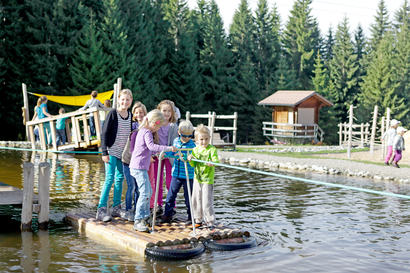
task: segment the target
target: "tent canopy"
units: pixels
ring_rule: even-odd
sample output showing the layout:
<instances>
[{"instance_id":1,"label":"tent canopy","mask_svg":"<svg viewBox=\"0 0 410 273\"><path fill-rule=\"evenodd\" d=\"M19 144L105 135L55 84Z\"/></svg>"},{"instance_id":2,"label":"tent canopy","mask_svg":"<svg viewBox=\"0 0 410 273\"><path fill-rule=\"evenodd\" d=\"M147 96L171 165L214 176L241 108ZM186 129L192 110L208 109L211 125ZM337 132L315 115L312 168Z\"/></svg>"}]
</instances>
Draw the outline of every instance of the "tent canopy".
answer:
<instances>
[{"instance_id":1,"label":"tent canopy","mask_svg":"<svg viewBox=\"0 0 410 273\"><path fill-rule=\"evenodd\" d=\"M51 101L61 104L75 106L84 106L89 99L91 98L89 93L88 95L70 96L63 96L45 95L50 102ZM100 102L104 104L104 101L111 98L114 92L113 90L101 93L98 94L97 99L101 101ZM39 97L44 96L44 94L33 93L29 93L31 94Z\"/></svg>"}]
</instances>

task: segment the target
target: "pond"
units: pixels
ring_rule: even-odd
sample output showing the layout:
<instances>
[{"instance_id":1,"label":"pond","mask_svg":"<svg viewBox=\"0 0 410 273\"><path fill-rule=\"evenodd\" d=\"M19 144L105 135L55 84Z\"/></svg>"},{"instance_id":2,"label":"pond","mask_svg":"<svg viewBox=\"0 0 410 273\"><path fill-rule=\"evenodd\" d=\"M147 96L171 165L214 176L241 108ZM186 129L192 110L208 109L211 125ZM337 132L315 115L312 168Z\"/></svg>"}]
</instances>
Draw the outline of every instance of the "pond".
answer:
<instances>
[{"instance_id":1,"label":"pond","mask_svg":"<svg viewBox=\"0 0 410 273\"><path fill-rule=\"evenodd\" d=\"M251 272L259 271L272 272L401 272L410 270L410 200L371 194L272 177L225 168L217 167L215 181L215 206L218 223L249 230L259 243L255 248L231 252L208 251L192 260L173 262L153 261L104 241L92 239L79 234L61 221L67 212L96 210L101 187L104 180L104 168L99 155L74 155L37 154L30 152L0 150L0 181L22 189L22 164L31 160L37 166L39 162L48 161L51 165L51 198L50 213L51 225L48 231L19 232L20 208L0 207L0 272L53 272L57 271L72 272ZM306 172L284 174L334 183L410 195L410 187L392 182L375 182L371 180L324 175ZM183 196L181 192L177 200L178 211L184 214Z\"/></svg>"}]
</instances>

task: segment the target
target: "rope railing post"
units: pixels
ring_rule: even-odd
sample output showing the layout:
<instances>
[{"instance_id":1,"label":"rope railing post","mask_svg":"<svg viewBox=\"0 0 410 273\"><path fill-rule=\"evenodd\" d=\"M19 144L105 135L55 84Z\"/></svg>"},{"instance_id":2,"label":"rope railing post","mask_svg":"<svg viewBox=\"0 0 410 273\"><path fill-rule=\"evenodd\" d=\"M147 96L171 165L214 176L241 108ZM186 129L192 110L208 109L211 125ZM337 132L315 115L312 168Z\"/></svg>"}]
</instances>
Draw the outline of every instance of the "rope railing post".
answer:
<instances>
[{"instance_id":1,"label":"rope railing post","mask_svg":"<svg viewBox=\"0 0 410 273\"><path fill-rule=\"evenodd\" d=\"M180 149L179 154L180 158L184 163L186 175L186 179L188 192L188 196L190 208L191 219L193 230L193 236L196 236L195 221L193 210L192 201L192 193L190 185L189 173L188 171L187 160L184 159Z\"/></svg>"}]
</instances>

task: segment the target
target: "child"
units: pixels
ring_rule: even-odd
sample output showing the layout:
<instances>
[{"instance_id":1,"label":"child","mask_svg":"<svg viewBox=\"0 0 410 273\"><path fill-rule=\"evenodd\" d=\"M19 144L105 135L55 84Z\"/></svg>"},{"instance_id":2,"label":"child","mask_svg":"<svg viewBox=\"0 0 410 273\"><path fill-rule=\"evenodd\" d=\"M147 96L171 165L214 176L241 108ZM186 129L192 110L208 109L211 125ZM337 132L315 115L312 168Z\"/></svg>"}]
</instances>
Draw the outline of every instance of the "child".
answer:
<instances>
[{"instance_id":1,"label":"child","mask_svg":"<svg viewBox=\"0 0 410 273\"><path fill-rule=\"evenodd\" d=\"M111 110L103 105L98 99L96 99L98 92L94 90L94 91L91 92L91 99L87 101L85 105L77 110L77 111L81 111L86 109L89 108L96 107L98 106L105 109L107 111ZM91 137L97 136L96 135L96 133L94 119L93 113L90 113L89 116L90 129L91 133Z\"/></svg>"},{"instance_id":2,"label":"child","mask_svg":"<svg viewBox=\"0 0 410 273\"><path fill-rule=\"evenodd\" d=\"M66 122L67 117L65 118L61 118L57 119L56 126L56 133L57 137L56 142L57 140L57 146L60 146L60 142L63 144L61 145L65 145L66 139L65 129L66 127L65 120ZM65 113L65 109L63 108L62 107L59 111L60 116L61 115Z\"/></svg>"},{"instance_id":3,"label":"child","mask_svg":"<svg viewBox=\"0 0 410 273\"><path fill-rule=\"evenodd\" d=\"M398 164L402 157L402 151L405 150L405 144L403 136L407 130L408 129L406 129L402 127L398 127L397 130L397 135L395 136L393 145L394 155L392 163L392 167L393 166L397 168L400 168Z\"/></svg>"},{"instance_id":4,"label":"child","mask_svg":"<svg viewBox=\"0 0 410 273\"><path fill-rule=\"evenodd\" d=\"M104 123L108 112L106 111L99 111L100 120L101 124L101 128L105 127L104 126ZM104 102L104 106L107 108L111 108L111 101L108 99L107 98Z\"/></svg>"},{"instance_id":5,"label":"child","mask_svg":"<svg viewBox=\"0 0 410 273\"><path fill-rule=\"evenodd\" d=\"M109 112L103 129L101 135L101 146L103 155L102 159L105 163L105 181L103 186L101 192L96 219L106 222L111 220L110 216L107 212L107 203L109 195L109 192L113 183L114 185L113 210L112 208L111 216L116 217L120 216L121 204L122 187L124 176L121 158L128 137L131 131L131 126L132 114L128 109L132 102L132 92L128 89L124 89L120 91L118 98L118 108L114 109Z\"/></svg>"},{"instance_id":6,"label":"child","mask_svg":"<svg viewBox=\"0 0 410 273\"><path fill-rule=\"evenodd\" d=\"M182 185L183 186L185 203L187 208L188 219L186 225L192 225L191 216L191 212L188 193L186 172L185 169L185 163L178 159L174 161L172 172L172 178L170 188L166 200L165 212L163 216L160 221L162 223L169 223L172 221L176 197ZM179 131L178 130L179 137L175 138L175 139L172 145L179 149L182 148L193 148L197 145L192 141L192 135L194 130L191 121L182 121L178 127ZM191 192L193 188L194 168L187 163L188 173ZM182 153L187 154L187 151L182 151Z\"/></svg>"},{"instance_id":7,"label":"child","mask_svg":"<svg viewBox=\"0 0 410 273\"><path fill-rule=\"evenodd\" d=\"M48 117L53 117L52 115L48 113L47 104L48 100L46 96L42 96L41 99L41 104L36 110L37 115L38 119L42 119ZM50 123L48 122L44 122L43 125L46 144L50 145L48 146L50 147L52 142L51 139L51 134ZM47 129L48 133L47 135L46 131Z\"/></svg>"},{"instance_id":8,"label":"child","mask_svg":"<svg viewBox=\"0 0 410 273\"><path fill-rule=\"evenodd\" d=\"M39 99L38 97L37 104L34 108L34 114L32 120L33 121L39 119L38 116L37 112L37 108L39 108L42 103L42 98L40 97ZM34 130L34 134L37 142L39 139L39 126L37 125L35 125Z\"/></svg>"},{"instance_id":9,"label":"child","mask_svg":"<svg viewBox=\"0 0 410 273\"><path fill-rule=\"evenodd\" d=\"M135 209L137 203L138 197L138 189L136 189L136 182L134 177L130 173L130 169L129 165L131 160L132 153L134 148L136 136L137 136L139 124L141 124L145 115L147 115L147 111L145 105L140 102L136 102L132 109L133 118L132 127L132 131L125 147L122 157L123 171L126 179L127 185L127 190L125 200L125 204L126 206L125 211L121 211L121 217L128 221L134 221L134 217ZM132 202L134 199L134 209L132 209Z\"/></svg>"},{"instance_id":10,"label":"child","mask_svg":"<svg viewBox=\"0 0 410 273\"><path fill-rule=\"evenodd\" d=\"M139 127L139 131L135 142L135 146L132 155L130 165L131 171L131 175L136 179L139 195L136 208L133 229L142 232L148 232L147 222L150 216L149 204L152 193L152 190L147 172L149 167L152 152L160 152L166 149L171 149L175 153L177 148L153 144L153 133L159 130L165 121L163 114L158 109L149 112Z\"/></svg>"},{"instance_id":11,"label":"child","mask_svg":"<svg viewBox=\"0 0 410 273\"><path fill-rule=\"evenodd\" d=\"M394 119L393 119L390 124L391 124L390 128L382 135L381 140L384 141L387 135L387 141L388 149L387 154L385 158L385 165L389 165L389 161L393 153L393 143L396 136L396 130L398 127L400 123L401 122Z\"/></svg>"},{"instance_id":12,"label":"child","mask_svg":"<svg viewBox=\"0 0 410 273\"><path fill-rule=\"evenodd\" d=\"M171 146L174 140L178 135L178 127L176 123L176 119L174 109L174 103L169 100L165 100L158 104L157 110L158 108L164 116L165 120L164 124L158 131L159 145L167 146ZM169 190L172 178L172 169L173 159L166 158L161 161L162 163L160 167L161 168L159 189L158 202L158 208L157 215L160 216L163 214L163 174L164 166L165 164L166 176L166 186L167 190ZM159 160L156 158L154 162L154 179L152 187L154 192L156 191L156 187L158 171L158 166ZM155 195L153 195L150 202L150 208L154 208Z\"/></svg>"},{"instance_id":13,"label":"child","mask_svg":"<svg viewBox=\"0 0 410 273\"><path fill-rule=\"evenodd\" d=\"M202 218L204 218L210 233L214 232L215 216L213 202L214 190L213 190L215 167L209 163L199 163L191 160L194 158L204 161L219 163L219 161L216 148L212 145L209 144L210 138L210 130L202 124L200 124L195 131L195 136L196 146L188 157L189 162L191 166L195 167L195 182L193 187L192 200L195 224L200 226L202 222Z\"/></svg>"}]
</instances>

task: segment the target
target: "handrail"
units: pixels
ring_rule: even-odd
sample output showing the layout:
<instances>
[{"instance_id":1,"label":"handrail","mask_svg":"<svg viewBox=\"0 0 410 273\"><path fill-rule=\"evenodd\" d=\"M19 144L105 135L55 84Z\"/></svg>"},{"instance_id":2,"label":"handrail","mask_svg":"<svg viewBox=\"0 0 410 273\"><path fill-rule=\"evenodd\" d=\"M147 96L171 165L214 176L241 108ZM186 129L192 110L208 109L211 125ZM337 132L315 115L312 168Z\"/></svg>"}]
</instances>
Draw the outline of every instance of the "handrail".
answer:
<instances>
[{"instance_id":1,"label":"handrail","mask_svg":"<svg viewBox=\"0 0 410 273\"><path fill-rule=\"evenodd\" d=\"M266 136L278 137L301 138L313 137L315 138L319 137L319 141L323 141L325 132L320 128L318 124L291 124L285 123L267 122L263 122L263 135ZM292 129L273 128L276 126L283 126L292 127ZM304 129L294 129L298 127L304 127ZM309 127L313 127L313 129L306 129ZM270 133L267 132L270 131Z\"/></svg>"}]
</instances>

